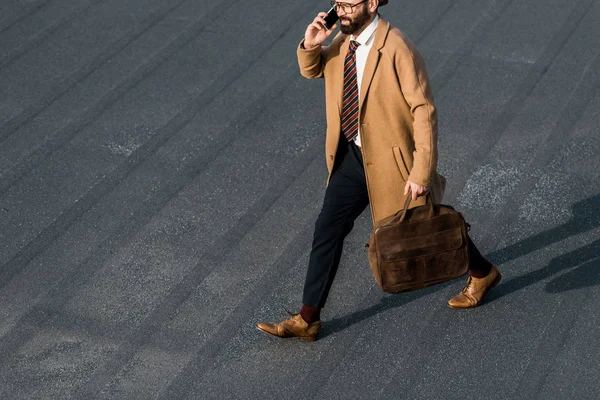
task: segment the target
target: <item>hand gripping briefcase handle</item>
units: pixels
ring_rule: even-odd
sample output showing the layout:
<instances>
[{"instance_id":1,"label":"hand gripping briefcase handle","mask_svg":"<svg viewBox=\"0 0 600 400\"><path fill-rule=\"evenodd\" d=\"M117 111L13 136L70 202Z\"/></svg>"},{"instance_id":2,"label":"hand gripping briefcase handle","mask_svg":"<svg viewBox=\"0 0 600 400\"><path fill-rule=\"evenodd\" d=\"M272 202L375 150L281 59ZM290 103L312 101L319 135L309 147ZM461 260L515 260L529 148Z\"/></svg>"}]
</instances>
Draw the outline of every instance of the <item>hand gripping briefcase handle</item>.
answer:
<instances>
[{"instance_id":1,"label":"hand gripping briefcase handle","mask_svg":"<svg viewBox=\"0 0 600 400\"><path fill-rule=\"evenodd\" d=\"M411 202L412 200L412 194L410 190L409 190L401 213L399 221L400 223L404 221ZM434 202L433 196L430 192L426 192L426 204L424 207L430 206L430 211L429 218L433 218L435 215L435 210L433 206Z\"/></svg>"},{"instance_id":2,"label":"hand gripping briefcase handle","mask_svg":"<svg viewBox=\"0 0 600 400\"><path fill-rule=\"evenodd\" d=\"M465 274L469 270L467 226L462 215L451 207L446 205L434 204L433 198L428 193L427 204L410 209L411 196L409 192L403 209L375 224L368 244L369 262L375 280L384 292L397 293L423 288L449 280Z\"/></svg>"}]
</instances>

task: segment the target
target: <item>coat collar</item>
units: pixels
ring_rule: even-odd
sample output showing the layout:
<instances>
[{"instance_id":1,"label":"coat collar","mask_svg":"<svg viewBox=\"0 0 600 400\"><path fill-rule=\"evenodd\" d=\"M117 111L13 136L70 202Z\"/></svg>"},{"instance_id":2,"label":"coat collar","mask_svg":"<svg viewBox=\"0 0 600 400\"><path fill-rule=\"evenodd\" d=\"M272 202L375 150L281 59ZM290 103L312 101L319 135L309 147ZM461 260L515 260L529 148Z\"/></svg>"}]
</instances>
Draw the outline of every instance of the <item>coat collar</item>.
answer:
<instances>
[{"instance_id":1,"label":"coat collar","mask_svg":"<svg viewBox=\"0 0 600 400\"><path fill-rule=\"evenodd\" d=\"M373 48L380 50L384 46L388 33L390 29L390 23L384 19L379 15L379 20L377 25L377 29L375 33L374 43L373 44Z\"/></svg>"}]
</instances>

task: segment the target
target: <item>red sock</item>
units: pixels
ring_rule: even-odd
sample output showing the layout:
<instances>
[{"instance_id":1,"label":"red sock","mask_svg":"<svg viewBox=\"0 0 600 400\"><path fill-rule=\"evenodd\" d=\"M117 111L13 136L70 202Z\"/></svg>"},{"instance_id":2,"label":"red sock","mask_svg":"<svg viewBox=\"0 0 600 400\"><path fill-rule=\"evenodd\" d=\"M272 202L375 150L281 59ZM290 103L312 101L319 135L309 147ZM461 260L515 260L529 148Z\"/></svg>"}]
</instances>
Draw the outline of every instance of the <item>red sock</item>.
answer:
<instances>
[{"instance_id":1,"label":"red sock","mask_svg":"<svg viewBox=\"0 0 600 400\"><path fill-rule=\"evenodd\" d=\"M320 319L320 308L306 305L303 304L300 313L301 316L305 322L310 323L321 320Z\"/></svg>"}]
</instances>

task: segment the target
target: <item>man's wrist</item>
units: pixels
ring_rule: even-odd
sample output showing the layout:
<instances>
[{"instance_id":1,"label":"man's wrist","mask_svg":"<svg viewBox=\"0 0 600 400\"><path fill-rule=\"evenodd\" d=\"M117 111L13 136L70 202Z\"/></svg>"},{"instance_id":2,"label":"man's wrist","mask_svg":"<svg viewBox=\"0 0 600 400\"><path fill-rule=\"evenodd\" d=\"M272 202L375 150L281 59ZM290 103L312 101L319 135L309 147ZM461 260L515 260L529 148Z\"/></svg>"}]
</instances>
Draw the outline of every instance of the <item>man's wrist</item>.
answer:
<instances>
[{"instance_id":1,"label":"man's wrist","mask_svg":"<svg viewBox=\"0 0 600 400\"><path fill-rule=\"evenodd\" d=\"M301 43L300 47L304 50L310 50L314 49L317 45L309 45L306 43L306 39L304 39Z\"/></svg>"}]
</instances>

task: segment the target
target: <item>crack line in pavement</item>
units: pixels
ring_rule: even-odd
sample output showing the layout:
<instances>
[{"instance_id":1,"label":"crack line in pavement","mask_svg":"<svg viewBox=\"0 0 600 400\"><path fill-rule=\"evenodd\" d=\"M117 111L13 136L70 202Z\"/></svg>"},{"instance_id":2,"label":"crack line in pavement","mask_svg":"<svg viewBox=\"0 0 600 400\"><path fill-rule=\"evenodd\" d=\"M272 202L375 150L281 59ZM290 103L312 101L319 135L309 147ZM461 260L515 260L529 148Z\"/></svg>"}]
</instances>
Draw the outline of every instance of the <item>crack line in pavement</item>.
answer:
<instances>
[{"instance_id":1,"label":"crack line in pavement","mask_svg":"<svg viewBox=\"0 0 600 400\"><path fill-rule=\"evenodd\" d=\"M40 44L60 28L81 15L91 7L108 0L92 0L82 7L74 10L67 16L46 27L40 31L31 36L24 44L19 46L9 53L0 59L0 71L18 59L33 47ZM6 133L2 134L2 138ZM0 129L4 129L1 126Z\"/></svg>"}]
</instances>

